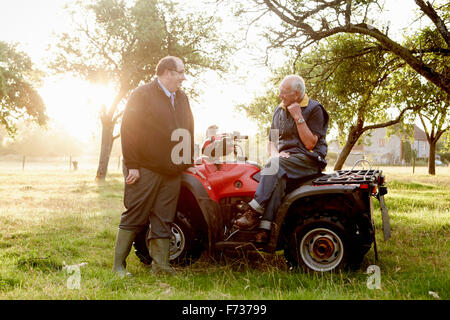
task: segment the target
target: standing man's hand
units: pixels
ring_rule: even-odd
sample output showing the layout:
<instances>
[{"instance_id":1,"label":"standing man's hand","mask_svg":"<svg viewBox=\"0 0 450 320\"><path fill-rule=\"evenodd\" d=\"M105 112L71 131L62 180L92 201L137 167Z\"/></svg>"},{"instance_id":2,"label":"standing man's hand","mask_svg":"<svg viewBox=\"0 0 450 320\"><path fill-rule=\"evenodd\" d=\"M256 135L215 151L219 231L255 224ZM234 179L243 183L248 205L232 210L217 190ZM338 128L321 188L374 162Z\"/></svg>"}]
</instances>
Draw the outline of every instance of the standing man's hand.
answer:
<instances>
[{"instance_id":1,"label":"standing man's hand","mask_svg":"<svg viewBox=\"0 0 450 320\"><path fill-rule=\"evenodd\" d=\"M139 169L129 169L129 172L125 182L127 183L125 184L133 184L137 182L139 180L140 176Z\"/></svg>"},{"instance_id":2,"label":"standing man's hand","mask_svg":"<svg viewBox=\"0 0 450 320\"><path fill-rule=\"evenodd\" d=\"M185 170L195 175L197 175L201 177L202 179L206 179L206 176L205 178L204 174L194 167L190 167Z\"/></svg>"}]
</instances>

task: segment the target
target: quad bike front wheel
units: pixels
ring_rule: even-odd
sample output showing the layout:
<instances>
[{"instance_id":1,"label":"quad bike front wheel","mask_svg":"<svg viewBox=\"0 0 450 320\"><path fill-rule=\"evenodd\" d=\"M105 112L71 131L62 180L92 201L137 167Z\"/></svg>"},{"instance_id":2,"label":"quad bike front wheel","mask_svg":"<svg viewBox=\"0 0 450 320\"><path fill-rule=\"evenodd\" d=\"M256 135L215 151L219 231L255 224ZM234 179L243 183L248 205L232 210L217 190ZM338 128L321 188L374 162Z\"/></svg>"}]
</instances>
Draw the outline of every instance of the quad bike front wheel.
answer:
<instances>
[{"instance_id":1,"label":"quad bike front wheel","mask_svg":"<svg viewBox=\"0 0 450 320\"><path fill-rule=\"evenodd\" d=\"M342 224L336 217L332 217L320 215L315 217L310 217L298 224L290 235L288 243L284 250L287 261L293 267L299 267L307 271L320 272L336 271L344 266L347 261L349 246L345 229Z\"/></svg>"},{"instance_id":2,"label":"quad bike front wheel","mask_svg":"<svg viewBox=\"0 0 450 320\"><path fill-rule=\"evenodd\" d=\"M169 257L170 263L180 265L186 265L194 263L200 256L203 250L202 244L195 229L192 226L188 218L184 216L182 212L177 212L175 220L171 225L171 234L169 252ZM148 249L149 245L149 234L151 226L137 235L134 243L135 253L142 263L148 265L152 263L152 258L150 257Z\"/></svg>"}]
</instances>

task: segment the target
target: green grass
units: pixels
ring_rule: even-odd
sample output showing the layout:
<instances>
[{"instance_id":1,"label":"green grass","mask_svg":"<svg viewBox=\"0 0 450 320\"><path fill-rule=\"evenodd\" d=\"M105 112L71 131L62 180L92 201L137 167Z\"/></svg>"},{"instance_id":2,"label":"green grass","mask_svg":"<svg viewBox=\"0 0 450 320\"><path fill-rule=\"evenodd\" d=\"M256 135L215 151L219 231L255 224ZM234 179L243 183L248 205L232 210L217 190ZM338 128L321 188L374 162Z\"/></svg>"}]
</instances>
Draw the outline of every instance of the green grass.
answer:
<instances>
[{"instance_id":1,"label":"green grass","mask_svg":"<svg viewBox=\"0 0 450 320\"><path fill-rule=\"evenodd\" d=\"M331 274L313 275L289 271L280 252L273 256L263 254L258 260L229 259L222 263L213 263L206 256L190 267L179 268L176 276L155 276L131 253L127 261L129 270L135 275L130 279L120 279L111 272L115 235L123 208L122 197L122 175L118 172L111 173L106 184L98 185L93 181L94 171L63 172L51 171L0 172L1 185L0 190L0 299L257 299L433 299L429 291L435 292L443 299L450 299L450 244L450 171L439 167L438 176L430 176L422 172L402 172L397 168L386 168L389 189L386 201L391 217L392 237L387 243L382 240L381 219L376 201L377 246L380 260L376 263L373 250L368 253L359 271L347 271ZM63 266L87 262L81 269L81 290L72 290L67 287L68 274ZM381 269L381 290L369 290L366 285L368 275L364 272L370 264L377 264Z\"/></svg>"}]
</instances>

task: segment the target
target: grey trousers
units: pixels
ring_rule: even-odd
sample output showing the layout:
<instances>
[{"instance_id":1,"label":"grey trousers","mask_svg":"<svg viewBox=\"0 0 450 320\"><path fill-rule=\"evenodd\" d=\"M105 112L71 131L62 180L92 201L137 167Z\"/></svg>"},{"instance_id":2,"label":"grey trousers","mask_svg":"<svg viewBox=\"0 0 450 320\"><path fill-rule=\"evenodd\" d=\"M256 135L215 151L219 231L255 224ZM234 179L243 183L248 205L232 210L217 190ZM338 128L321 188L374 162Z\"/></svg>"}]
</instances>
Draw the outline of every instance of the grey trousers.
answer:
<instances>
[{"instance_id":1,"label":"grey trousers","mask_svg":"<svg viewBox=\"0 0 450 320\"><path fill-rule=\"evenodd\" d=\"M124 198L124 205L127 210L122 213L119 228L137 233L150 224L151 226L150 238L171 238L171 233L170 224L174 221L175 217L181 182L181 175L171 177L162 175L150 170L144 168L140 168L140 178L136 183L129 185L125 183ZM128 176L128 169L124 166L123 168L124 178Z\"/></svg>"},{"instance_id":2,"label":"grey trousers","mask_svg":"<svg viewBox=\"0 0 450 320\"><path fill-rule=\"evenodd\" d=\"M291 154L289 158L276 157L270 159L261 173L261 178L255 193L254 199L249 203L254 209L262 214L262 220L259 228L270 230L271 224L285 194L287 179L299 179L309 175L317 174L321 171L318 164L304 154L298 154Z\"/></svg>"}]
</instances>

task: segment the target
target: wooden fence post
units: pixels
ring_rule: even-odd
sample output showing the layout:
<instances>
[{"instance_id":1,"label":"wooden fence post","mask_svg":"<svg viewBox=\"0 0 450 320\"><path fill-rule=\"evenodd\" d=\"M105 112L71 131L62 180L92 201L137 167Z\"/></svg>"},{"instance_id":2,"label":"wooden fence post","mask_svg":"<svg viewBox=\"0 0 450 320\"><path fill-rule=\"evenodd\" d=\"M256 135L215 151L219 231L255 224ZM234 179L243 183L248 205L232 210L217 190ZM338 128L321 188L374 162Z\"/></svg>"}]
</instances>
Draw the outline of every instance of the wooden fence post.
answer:
<instances>
[{"instance_id":1,"label":"wooden fence post","mask_svg":"<svg viewBox=\"0 0 450 320\"><path fill-rule=\"evenodd\" d=\"M256 162L259 164L260 161L259 156L260 141L260 137L258 132L256 136L256 138L257 142L256 140Z\"/></svg>"}]
</instances>

